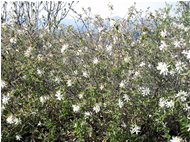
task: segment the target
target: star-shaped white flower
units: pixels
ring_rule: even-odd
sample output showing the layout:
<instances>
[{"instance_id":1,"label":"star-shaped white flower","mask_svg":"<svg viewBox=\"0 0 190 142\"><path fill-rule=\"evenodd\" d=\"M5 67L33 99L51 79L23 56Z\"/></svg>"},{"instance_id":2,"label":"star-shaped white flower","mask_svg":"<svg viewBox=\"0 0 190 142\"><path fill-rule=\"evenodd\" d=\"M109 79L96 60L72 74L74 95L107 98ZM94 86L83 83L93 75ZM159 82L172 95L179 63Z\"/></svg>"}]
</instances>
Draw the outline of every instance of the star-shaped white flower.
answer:
<instances>
[{"instance_id":1,"label":"star-shaped white flower","mask_svg":"<svg viewBox=\"0 0 190 142\"><path fill-rule=\"evenodd\" d=\"M176 41L178 40L174 41L174 45L176 48L180 48L181 44L180 41Z\"/></svg>"},{"instance_id":2,"label":"star-shaped white flower","mask_svg":"<svg viewBox=\"0 0 190 142\"><path fill-rule=\"evenodd\" d=\"M143 96L146 96L150 94L150 89L147 87L141 87L140 89L142 93Z\"/></svg>"},{"instance_id":3,"label":"star-shaped white flower","mask_svg":"<svg viewBox=\"0 0 190 142\"><path fill-rule=\"evenodd\" d=\"M188 128L187 131L190 132L190 124L186 126L188 127L186 128Z\"/></svg>"},{"instance_id":4,"label":"star-shaped white flower","mask_svg":"<svg viewBox=\"0 0 190 142\"><path fill-rule=\"evenodd\" d=\"M190 50L188 51L183 51L182 54L185 54L187 59L190 59Z\"/></svg>"},{"instance_id":5,"label":"star-shaped white flower","mask_svg":"<svg viewBox=\"0 0 190 142\"><path fill-rule=\"evenodd\" d=\"M90 116L91 114L92 113L88 111L84 113L86 117Z\"/></svg>"},{"instance_id":6,"label":"star-shaped white flower","mask_svg":"<svg viewBox=\"0 0 190 142\"><path fill-rule=\"evenodd\" d=\"M20 135L16 135L16 140L19 140L20 141L22 137Z\"/></svg>"},{"instance_id":7,"label":"star-shaped white flower","mask_svg":"<svg viewBox=\"0 0 190 142\"><path fill-rule=\"evenodd\" d=\"M94 65L98 64L99 60L98 62L98 58L95 57L93 60L93 64L96 64Z\"/></svg>"},{"instance_id":8,"label":"star-shaped white flower","mask_svg":"<svg viewBox=\"0 0 190 142\"><path fill-rule=\"evenodd\" d=\"M79 112L80 110L80 106L78 105L72 105L73 111L75 112Z\"/></svg>"},{"instance_id":9,"label":"star-shaped white flower","mask_svg":"<svg viewBox=\"0 0 190 142\"><path fill-rule=\"evenodd\" d=\"M68 87L72 86L73 82L71 80L67 80L67 85Z\"/></svg>"},{"instance_id":10,"label":"star-shaped white flower","mask_svg":"<svg viewBox=\"0 0 190 142\"><path fill-rule=\"evenodd\" d=\"M57 76L56 75L55 80L58 84L59 83L61 82L61 78Z\"/></svg>"},{"instance_id":11,"label":"star-shaped white flower","mask_svg":"<svg viewBox=\"0 0 190 142\"><path fill-rule=\"evenodd\" d=\"M173 108L175 103L173 100L168 101L166 103L166 107L169 108Z\"/></svg>"},{"instance_id":12,"label":"star-shaped white flower","mask_svg":"<svg viewBox=\"0 0 190 142\"><path fill-rule=\"evenodd\" d=\"M83 76L86 78L90 77L89 76L87 72L88 71L83 71Z\"/></svg>"},{"instance_id":13,"label":"star-shaped white flower","mask_svg":"<svg viewBox=\"0 0 190 142\"><path fill-rule=\"evenodd\" d=\"M18 125L16 124L21 124L21 119L20 118L16 118L15 116L11 114L11 115L8 116L6 120L8 124L13 124Z\"/></svg>"},{"instance_id":14,"label":"star-shaped white flower","mask_svg":"<svg viewBox=\"0 0 190 142\"><path fill-rule=\"evenodd\" d=\"M112 51L112 45L110 45L106 47L106 51L109 53L113 52Z\"/></svg>"},{"instance_id":15,"label":"star-shaped white flower","mask_svg":"<svg viewBox=\"0 0 190 142\"><path fill-rule=\"evenodd\" d=\"M175 137L171 137L173 138L169 141L172 142L182 142L183 140L183 139L177 136Z\"/></svg>"},{"instance_id":16,"label":"star-shaped white flower","mask_svg":"<svg viewBox=\"0 0 190 142\"><path fill-rule=\"evenodd\" d=\"M100 86L100 90L103 90L104 86L104 85L101 84Z\"/></svg>"},{"instance_id":17,"label":"star-shaped white flower","mask_svg":"<svg viewBox=\"0 0 190 142\"><path fill-rule=\"evenodd\" d=\"M164 106L165 108L166 100L164 98L160 98L159 103L159 107L163 108Z\"/></svg>"},{"instance_id":18,"label":"star-shaped white flower","mask_svg":"<svg viewBox=\"0 0 190 142\"><path fill-rule=\"evenodd\" d=\"M93 108L93 109L97 114L100 110L100 106L97 102Z\"/></svg>"},{"instance_id":19,"label":"star-shaped white flower","mask_svg":"<svg viewBox=\"0 0 190 142\"><path fill-rule=\"evenodd\" d=\"M124 80L122 80L119 85L120 88L124 88L126 83L126 81Z\"/></svg>"},{"instance_id":20,"label":"star-shaped white flower","mask_svg":"<svg viewBox=\"0 0 190 142\"><path fill-rule=\"evenodd\" d=\"M120 99L118 101L119 108L122 108L124 105L123 101Z\"/></svg>"},{"instance_id":21,"label":"star-shaped white flower","mask_svg":"<svg viewBox=\"0 0 190 142\"><path fill-rule=\"evenodd\" d=\"M40 101L43 105L45 103L48 98L45 96L41 96L40 99Z\"/></svg>"},{"instance_id":22,"label":"star-shaped white flower","mask_svg":"<svg viewBox=\"0 0 190 142\"><path fill-rule=\"evenodd\" d=\"M7 83L3 80L1 80L1 88L5 88L7 85Z\"/></svg>"},{"instance_id":23,"label":"star-shaped white flower","mask_svg":"<svg viewBox=\"0 0 190 142\"><path fill-rule=\"evenodd\" d=\"M144 62L141 62L139 66L142 67L146 65Z\"/></svg>"},{"instance_id":24,"label":"star-shaped white flower","mask_svg":"<svg viewBox=\"0 0 190 142\"><path fill-rule=\"evenodd\" d=\"M41 76L41 75L45 72L39 69L37 69L37 74Z\"/></svg>"},{"instance_id":25,"label":"star-shaped white flower","mask_svg":"<svg viewBox=\"0 0 190 142\"><path fill-rule=\"evenodd\" d=\"M9 92L7 95L3 95L2 98L2 102L4 105L8 104L8 103L10 99L10 97Z\"/></svg>"},{"instance_id":26,"label":"star-shaped white flower","mask_svg":"<svg viewBox=\"0 0 190 142\"><path fill-rule=\"evenodd\" d=\"M124 97L124 101L128 102L130 99L128 95L126 94L124 94L123 99Z\"/></svg>"},{"instance_id":27,"label":"star-shaped white flower","mask_svg":"<svg viewBox=\"0 0 190 142\"><path fill-rule=\"evenodd\" d=\"M78 71L76 69L74 72L75 75L78 75Z\"/></svg>"},{"instance_id":28,"label":"star-shaped white flower","mask_svg":"<svg viewBox=\"0 0 190 142\"><path fill-rule=\"evenodd\" d=\"M84 95L83 93L80 93L79 96L80 99L82 99Z\"/></svg>"},{"instance_id":29,"label":"star-shaped white flower","mask_svg":"<svg viewBox=\"0 0 190 142\"><path fill-rule=\"evenodd\" d=\"M159 62L157 68L157 70L160 70L160 74L167 75L168 73L168 67L169 67L166 63L162 62Z\"/></svg>"},{"instance_id":30,"label":"star-shaped white flower","mask_svg":"<svg viewBox=\"0 0 190 142\"><path fill-rule=\"evenodd\" d=\"M161 45L159 47L160 50L166 49L167 47L167 45L165 41L161 41Z\"/></svg>"},{"instance_id":31,"label":"star-shaped white flower","mask_svg":"<svg viewBox=\"0 0 190 142\"><path fill-rule=\"evenodd\" d=\"M184 70L186 66L183 62L179 61L177 61L175 65L176 69L177 72L180 73Z\"/></svg>"},{"instance_id":32,"label":"star-shaped white flower","mask_svg":"<svg viewBox=\"0 0 190 142\"><path fill-rule=\"evenodd\" d=\"M68 47L67 43L66 45L65 43L63 46L62 44L61 53L63 54Z\"/></svg>"},{"instance_id":33,"label":"star-shaped white flower","mask_svg":"<svg viewBox=\"0 0 190 142\"><path fill-rule=\"evenodd\" d=\"M55 95L57 98L57 100L62 100L63 96L61 93L60 89L59 91L57 91Z\"/></svg>"},{"instance_id":34,"label":"star-shaped white flower","mask_svg":"<svg viewBox=\"0 0 190 142\"><path fill-rule=\"evenodd\" d=\"M8 124L13 124L14 122L14 117L11 113L10 117L9 115L6 120Z\"/></svg>"},{"instance_id":35,"label":"star-shaped white flower","mask_svg":"<svg viewBox=\"0 0 190 142\"><path fill-rule=\"evenodd\" d=\"M162 37L166 37L167 35L167 31L165 29L164 31L160 31L162 32L160 33Z\"/></svg>"},{"instance_id":36,"label":"star-shaped white flower","mask_svg":"<svg viewBox=\"0 0 190 142\"><path fill-rule=\"evenodd\" d=\"M17 40L17 39L13 37L13 38L10 39L10 43L15 44L16 44Z\"/></svg>"},{"instance_id":37,"label":"star-shaped white flower","mask_svg":"<svg viewBox=\"0 0 190 142\"><path fill-rule=\"evenodd\" d=\"M140 133L141 127L140 127L135 124L131 126L130 130L131 134L136 134Z\"/></svg>"}]
</instances>

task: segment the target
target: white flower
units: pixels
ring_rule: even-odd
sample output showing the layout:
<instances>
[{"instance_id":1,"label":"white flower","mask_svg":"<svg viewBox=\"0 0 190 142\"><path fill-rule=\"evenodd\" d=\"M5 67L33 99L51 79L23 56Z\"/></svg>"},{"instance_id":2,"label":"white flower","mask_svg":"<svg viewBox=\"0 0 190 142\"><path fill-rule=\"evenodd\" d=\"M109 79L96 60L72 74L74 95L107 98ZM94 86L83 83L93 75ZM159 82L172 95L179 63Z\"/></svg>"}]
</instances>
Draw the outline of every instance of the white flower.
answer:
<instances>
[{"instance_id":1,"label":"white flower","mask_svg":"<svg viewBox=\"0 0 190 142\"><path fill-rule=\"evenodd\" d=\"M3 105L1 105L1 112L3 112L5 108L5 106Z\"/></svg>"},{"instance_id":2,"label":"white flower","mask_svg":"<svg viewBox=\"0 0 190 142\"><path fill-rule=\"evenodd\" d=\"M164 98L160 98L159 102L159 106L162 108L165 107L166 101Z\"/></svg>"},{"instance_id":3,"label":"white flower","mask_svg":"<svg viewBox=\"0 0 190 142\"><path fill-rule=\"evenodd\" d=\"M162 50L166 48L167 46L165 41L161 41L161 45L159 47L160 50Z\"/></svg>"},{"instance_id":4,"label":"white flower","mask_svg":"<svg viewBox=\"0 0 190 142\"><path fill-rule=\"evenodd\" d=\"M136 134L140 133L141 127L140 127L135 124L136 125L132 125L130 129L131 134Z\"/></svg>"},{"instance_id":5,"label":"white flower","mask_svg":"<svg viewBox=\"0 0 190 142\"><path fill-rule=\"evenodd\" d=\"M185 107L183 108L185 111L189 111L190 109L190 107L188 103L185 103L183 106Z\"/></svg>"},{"instance_id":6,"label":"white flower","mask_svg":"<svg viewBox=\"0 0 190 142\"><path fill-rule=\"evenodd\" d=\"M67 85L68 87L72 86L73 82L71 80L67 80Z\"/></svg>"},{"instance_id":7,"label":"white flower","mask_svg":"<svg viewBox=\"0 0 190 142\"><path fill-rule=\"evenodd\" d=\"M147 65L149 66L147 67L152 68L152 65L150 64Z\"/></svg>"},{"instance_id":8,"label":"white flower","mask_svg":"<svg viewBox=\"0 0 190 142\"><path fill-rule=\"evenodd\" d=\"M112 51L112 45L108 45L110 46L107 46L106 51L109 53L113 52Z\"/></svg>"},{"instance_id":9,"label":"white flower","mask_svg":"<svg viewBox=\"0 0 190 142\"><path fill-rule=\"evenodd\" d=\"M174 40L174 44L175 48L180 48L181 44L180 42L176 40L175 42Z\"/></svg>"},{"instance_id":10,"label":"white flower","mask_svg":"<svg viewBox=\"0 0 190 142\"><path fill-rule=\"evenodd\" d=\"M173 138L169 141L172 142L182 142L184 140L182 138L175 136L177 137L171 137Z\"/></svg>"},{"instance_id":11,"label":"white flower","mask_svg":"<svg viewBox=\"0 0 190 142\"><path fill-rule=\"evenodd\" d=\"M41 126L42 124L40 120L37 125L37 126Z\"/></svg>"},{"instance_id":12,"label":"white flower","mask_svg":"<svg viewBox=\"0 0 190 142\"><path fill-rule=\"evenodd\" d=\"M58 100L62 100L63 96L61 93L60 89L59 91L56 92L55 96L56 96Z\"/></svg>"},{"instance_id":13,"label":"white flower","mask_svg":"<svg viewBox=\"0 0 190 142\"><path fill-rule=\"evenodd\" d=\"M127 125L123 122L122 121L121 127L126 128Z\"/></svg>"},{"instance_id":14,"label":"white flower","mask_svg":"<svg viewBox=\"0 0 190 142\"><path fill-rule=\"evenodd\" d=\"M14 37L10 39L10 43L15 44L16 44L17 41L16 38L15 39Z\"/></svg>"},{"instance_id":15,"label":"white flower","mask_svg":"<svg viewBox=\"0 0 190 142\"><path fill-rule=\"evenodd\" d=\"M7 83L3 80L1 80L1 88L3 88L7 86Z\"/></svg>"},{"instance_id":16,"label":"white flower","mask_svg":"<svg viewBox=\"0 0 190 142\"><path fill-rule=\"evenodd\" d=\"M188 127L186 128L188 128L187 131L190 132L190 124L186 126Z\"/></svg>"},{"instance_id":17,"label":"white flower","mask_svg":"<svg viewBox=\"0 0 190 142\"><path fill-rule=\"evenodd\" d=\"M146 65L144 62L141 62L139 66L142 67Z\"/></svg>"},{"instance_id":18,"label":"white flower","mask_svg":"<svg viewBox=\"0 0 190 142\"><path fill-rule=\"evenodd\" d=\"M101 90L103 90L104 86L104 85L101 84L100 89Z\"/></svg>"},{"instance_id":19,"label":"white flower","mask_svg":"<svg viewBox=\"0 0 190 142\"><path fill-rule=\"evenodd\" d=\"M6 120L8 124L12 124L16 121L14 121L14 117L11 113L10 117L9 115Z\"/></svg>"},{"instance_id":20,"label":"white flower","mask_svg":"<svg viewBox=\"0 0 190 142\"><path fill-rule=\"evenodd\" d=\"M183 24L179 24L177 25L179 29L183 29L184 31L185 27Z\"/></svg>"},{"instance_id":21,"label":"white flower","mask_svg":"<svg viewBox=\"0 0 190 142\"><path fill-rule=\"evenodd\" d=\"M181 98L179 99L183 102L186 101L188 95L187 92L183 91L181 91L176 94L176 98Z\"/></svg>"},{"instance_id":22,"label":"white flower","mask_svg":"<svg viewBox=\"0 0 190 142\"><path fill-rule=\"evenodd\" d=\"M40 99L40 101L42 104L46 102L47 98L46 96L41 96Z\"/></svg>"},{"instance_id":23,"label":"white flower","mask_svg":"<svg viewBox=\"0 0 190 142\"><path fill-rule=\"evenodd\" d=\"M182 72L186 65L182 62L180 61L178 61L175 65L177 71L180 73Z\"/></svg>"},{"instance_id":24,"label":"white flower","mask_svg":"<svg viewBox=\"0 0 190 142\"><path fill-rule=\"evenodd\" d=\"M4 105L8 104L8 103L10 99L10 97L9 92L6 96L4 95L2 99L2 102Z\"/></svg>"},{"instance_id":25,"label":"white flower","mask_svg":"<svg viewBox=\"0 0 190 142\"><path fill-rule=\"evenodd\" d=\"M98 64L98 62L99 62L97 58L95 57L93 60L93 64Z\"/></svg>"},{"instance_id":26,"label":"white flower","mask_svg":"<svg viewBox=\"0 0 190 142\"><path fill-rule=\"evenodd\" d=\"M90 77L89 76L87 72L88 71L83 71L83 76L86 78Z\"/></svg>"},{"instance_id":27,"label":"white flower","mask_svg":"<svg viewBox=\"0 0 190 142\"><path fill-rule=\"evenodd\" d=\"M175 102L172 100L169 101L169 100L162 98L161 97L159 101L159 105L162 109L163 107L170 108L174 108Z\"/></svg>"},{"instance_id":28,"label":"white flower","mask_svg":"<svg viewBox=\"0 0 190 142\"><path fill-rule=\"evenodd\" d=\"M150 89L147 87L141 87L140 89L142 93L143 96L146 96L150 94Z\"/></svg>"},{"instance_id":29,"label":"white flower","mask_svg":"<svg viewBox=\"0 0 190 142\"><path fill-rule=\"evenodd\" d=\"M6 28L6 23L3 23L1 24L2 28Z\"/></svg>"},{"instance_id":30,"label":"white flower","mask_svg":"<svg viewBox=\"0 0 190 142\"><path fill-rule=\"evenodd\" d=\"M37 70L37 74L41 76L44 72L42 70L38 69Z\"/></svg>"},{"instance_id":31,"label":"white flower","mask_svg":"<svg viewBox=\"0 0 190 142\"><path fill-rule=\"evenodd\" d=\"M15 116L11 114L12 115L8 116L6 120L8 124L17 124L15 125L20 124L21 124L21 119L20 118L16 118Z\"/></svg>"},{"instance_id":32,"label":"white flower","mask_svg":"<svg viewBox=\"0 0 190 142\"><path fill-rule=\"evenodd\" d=\"M179 91L177 95L176 96L176 97L187 96L188 95L187 92L183 91Z\"/></svg>"},{"instance_id":33,"label":"white flower","mask_svg":"<svg viewBox=\"0 0 190 142\"><path fill-rule=\"evenodd\" d=\"M19 140L20 141L22 137L20 135L16 135L16 140Z\"/></svg>"},{"instance_id":34,"label":"white flower","mask_svg":"<svg viewBox=\"0 0 190 142\"><path fill-rule=\"evenodd\" d=\"M72 105L73 111L75 112L79 112L80 110L80 106L78 105Z\"/></svg>"},{"instance_id":35,"label":"white flower","mask_svg":"<svg viewBox=\"0 0 190 142\"><path fill-rule=\"evenodd\" d=\"M24 54L27 58L28 57L30 56L32 51L32 47L28 47L28 48L25 52Z\"/></svg>"},{"instance_id":36,"label":"white flower","mask_svg":"<svg viewBox=\"0 0 190 142\"><path fill-rule=\"evenodd\" d=\"M62 44L61 53L63 54L66 49L68 48L68 44L64 44L63 46Z\"/></svg>"},{"instance_id":37,"label":"white flower","mask_svg":"<svg viewBox=\"0 0 190 142\"><path fill-rule=\"evenodd\" d=\"M119 85L120 88L124 88L126 83L126 81L124 80L122 80Z\"/></svg>"},{"instance_id":38,"label":"white flower","mask_svg":"<svg viewBox=\"0 0 190 142\"><path fill-rule=\"evenodd\" d=\"M93 108L93 109L97 114L100 110L100 106L97 102Z\"/></svg>"},{"instance_id":39,"label":"white flower","mask_svg":"<svg viewBox=\"0 0 190 142\"><path fill-rule=\"evenodd\" d=\"M165 105L166 103L166 107L171 108L173 108L175 103L174 102L173 100L169 100L171 101L166 101Z\"/></svg>"},{"instance_id":40,"label":"white flower","mask_svg":"<svg viewBox=\"0 0 190 142\"><path fill-rule=\"evenodd\" d=\"M15 120L14 120L16 125L19 124L21 124L21 119L19 118L15 118Z\"/></svg>"},{"instance_id":41,"label":"white flower","mask_svg":"<svg viewBox=\"0 0 190 142\"><path fill-rule=\"evenodd\" d=\"M122 108L124 105L123 101L120 99L118 101L119 108Z\"/></svg>"},{"instance_id":42,"label":"white flower","mask_svg":"<svg viewBox=\"0 0 190 142\"><path fill-rule=\"evenodd\" d=\"M167 35L167 31L165 30L163 31L161 31L161 35L162 37L166 37Z\"/></svg>"},{"instance_id":43,"label":"white flower","mask_svg":"<svg viewBox=\"0 0 190 142\"><path fill-rule=\"evenodd\" d=\"M140 72L139 71L135 71L134 77L138 77L140 74Z\"/></svg>"},{"instance_id":44,"label":"white flower","mask_svg":"<svg viewBox=\"0 0 190 142\"><path fill-rule=\"evenodd\" d=\"M45 35L41 34L40 33L39 38L43 38L44 36Z\"/></svg>"},{"instance_id":45,"label":"white flower","mask_svg":"<svg viewBox=\"0 0 190 142\"><path fill-rule=\"evenodd\" d=\"M86 117L87 116L90 116L91 114L91 112L88 112L88 111L84 113Z\"/></svg>"},{"instance_id":46,"label":"white flower","mask_svg":"<svg viewBox=\"0 0 190 142\"><path fill-rule=\"evenodd\" d=\"M188 51L184 51L181 53L186 54L186 58L189 59L190 59L190 50Z\"/></svg>"},{"instance_id":47,"label":"white flower","mask_svg":"<svg viewBox=\"0 0 190 142\"><path fill-rule=\"evenodd\" d=\"M50 49L52 46L52 44L48 42L47 41L47 45Z\"/></svg>"},{"instance_id":48,"label":"white flower","mask_svg":"<svg viewBox=\"0 0 190 142\"><path fill-rule=\"evenodd\" d=\"M162 62L159 62L157 68L157 70L160 70L160 74L167 75L168 73L168 67L169 67L166 63Z\"/></svg>"},{"instance_id":49,"label":"white flower","mask_svg":"<svg viewBox=\"0 0 190 142\"><path fill-rule=\"evenodd\" d=\"M126 94L124 94L123 99L124 97L124 101L128 102L130 99L128 95Z\"/></svg>"},{"instance_id":50,"label":"white flower","mask_svg":"<svg viewBox=\"0 0 190 142\"><path fill-rule=\"evenodd\" d=\"M80 95L79 93L79 98L82 99L84 95L82 92Z\"/></svg>"},{"instance_id":51,"label":"white flower","mask_svg":"<svg viewBox=\"0 0 190 142\"><path fill-rule=\"evenodd\" d=\"M37 57L38 60L41 61L43 60L43 57L40 53Z\"/></svg>"},{"instance_id":52,"label":"white flower","mask_svg":"<svg viewBox=\"0 0 190 142\"><path fill-rule=\"evenodd\" d=\"M55 81L58 83L60 83L61 79L60 77L55 77Z\"/></svg>"},{"instance_id":53,"label":"white flower","mask_svg":"<svg viewBox=\"0 0 190 142\"><path fill-rule=\"evenodd\" d=\"M74 72L75 75L78 75L78 71L76 69Z\"/></svg>"},{"instance_id":54,"label":"white flower","mask_svg":"<svg viewBox=\"0 0 190 142\"><path fill-rule=\"evenodd\" d=\"M176 72L175 70L171 70L169 71L170 75L174 76Z\"/></svg>"},{"instance_id":55,"label":"white flower","mask_svg":"<svg viewBox=\"0 0 190 142\"><path fill-rule=\"evenodd\" d=\"M128 63L130 61L131 57L127 55L124 59L124 62Z\"/></svg>"}]
</instances>

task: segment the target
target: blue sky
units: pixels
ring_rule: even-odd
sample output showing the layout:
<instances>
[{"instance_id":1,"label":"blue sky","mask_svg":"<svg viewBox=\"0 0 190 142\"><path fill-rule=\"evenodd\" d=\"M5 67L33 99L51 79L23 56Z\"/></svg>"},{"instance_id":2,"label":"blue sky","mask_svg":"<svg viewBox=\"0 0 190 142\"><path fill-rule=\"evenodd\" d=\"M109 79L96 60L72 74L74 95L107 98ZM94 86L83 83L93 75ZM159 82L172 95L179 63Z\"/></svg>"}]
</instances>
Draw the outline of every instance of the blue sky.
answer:
<instances>
[{"instance_id":1,"label":"blue sky","mask_svg":"<svg viewBox=\"0 0 190 142\"><path fill-rule=\"evenodd\" d=\"M114 8L112 16L117 16L124 17L127 13L128 8L136 2L136 5L137 9L147 10L145 9L148 7L150 7L150 11L151 9L152 11L157 9L162 8L164 7L165 3L166 2L170 4L174 4L174 5L178 2L176 1L171 1L173 0L168 1L158 0L160 1L156 0L146 1L140 0L132 1L134 0L129 1L131 0L79 0L79 2L75 7L74 9L78 12L80 13L83 6L85 8L91 7L93 15L94 14L99 14L104 18L108 17L110 14L109 9L107 5L110 3L115 7L112 8ZM73 14L71 13L70 13L71 15ZM66 17L69 18L69 17L70 16Z\"/></svg>"}]
</instances>

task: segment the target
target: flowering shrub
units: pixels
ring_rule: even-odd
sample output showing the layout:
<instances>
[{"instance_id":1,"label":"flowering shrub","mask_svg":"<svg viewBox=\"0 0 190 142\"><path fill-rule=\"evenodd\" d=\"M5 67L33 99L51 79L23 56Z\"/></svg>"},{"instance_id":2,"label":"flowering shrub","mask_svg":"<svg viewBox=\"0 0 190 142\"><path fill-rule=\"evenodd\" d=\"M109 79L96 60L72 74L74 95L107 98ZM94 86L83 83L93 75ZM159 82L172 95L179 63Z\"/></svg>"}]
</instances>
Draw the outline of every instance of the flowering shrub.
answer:
<instances>
[{"instance_id":1,"label":"flowering shrub","mask_svg":"<svg viewBox=\"0 0 190 142\"><path fill-rule=\"evenodd\" d=\"M163 142L167 141L174 142L190 141L190 41L189 39L190 29L188 13L184 16L180 9L176 10L178 16L171 16L171 7L169 5L163 9L154 13L146 11L144 19L139 19L142 13L137 11L134 7L130 7L127 19L112 20L108 19L111 24L107 27L100 16L88 17L83 15L85 31L77 31L71 27L60 27L60 31L52 33L47 30L42 28L35 32L31 32L25 27L15 24L2 23L2 79L1 83L2 103L2 141L109 141L114 142L119 141L126 141Z\"/></svg>"}]
</instances>

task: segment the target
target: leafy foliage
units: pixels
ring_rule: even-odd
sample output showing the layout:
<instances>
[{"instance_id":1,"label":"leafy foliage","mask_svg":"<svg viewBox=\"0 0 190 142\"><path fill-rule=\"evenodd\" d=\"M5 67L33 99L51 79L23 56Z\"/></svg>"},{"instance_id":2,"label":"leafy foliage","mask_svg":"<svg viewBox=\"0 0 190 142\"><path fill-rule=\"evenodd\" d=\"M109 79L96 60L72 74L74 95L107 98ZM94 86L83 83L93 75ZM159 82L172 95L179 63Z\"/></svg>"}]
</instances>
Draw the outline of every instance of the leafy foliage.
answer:
<instances>
[{"instance_id":1,"label":"leafy foliage","mask_svg":"<svg viewBox=\"0 0 190 142\"><path fill-rule=\"evenodd\" d=\"M176 11L179 15L171 15L172 8L168 6L160 10L153 13L147 10L144 19L140 18L142 13L133 6L129 9L128 18L116 20L110 18L106 19L110 22L110 26L104 26L104 19L97 15L93 16L83 15L78 19L84 21L85 31L75 31L72 26L66 27L60 26L60 32L51 32L46 28L42 28L36 31L31 34L25 26L14 24L2 23L2 80L1 84L2 90L2 141L9 141L109 141L113 142L118 141L128 141L161 142L169 141L173 142L186 141L190 141L190 76L190 43L189 39L190 29L189 25L185 24L189 18L189 14L179 14L183 11Z\"/></svg>"}]
</instances>

